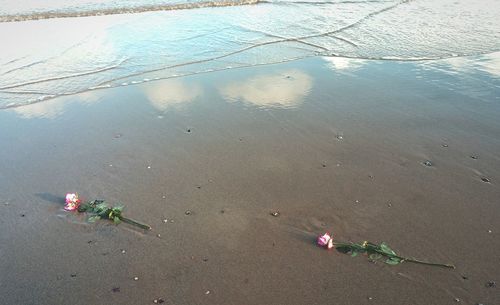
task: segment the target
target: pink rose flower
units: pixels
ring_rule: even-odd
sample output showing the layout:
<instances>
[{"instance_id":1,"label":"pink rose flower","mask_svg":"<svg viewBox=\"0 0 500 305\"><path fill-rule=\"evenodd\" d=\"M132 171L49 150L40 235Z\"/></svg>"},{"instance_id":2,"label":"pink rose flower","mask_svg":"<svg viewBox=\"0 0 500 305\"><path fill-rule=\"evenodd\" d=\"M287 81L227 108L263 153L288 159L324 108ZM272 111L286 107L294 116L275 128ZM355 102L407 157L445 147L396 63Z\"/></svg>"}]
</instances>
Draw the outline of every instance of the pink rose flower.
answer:
<instances>
[{"instance_id":1,"label":"pink rose flower","mask_svg":"<svg viewBox=\"0 0 500 305\"><path fill-rule=\"evenodd\" d=\"M327 249L329 250L333 248L334 246L333 242L333 238L330 238L327 245Z\"/></svg>"},{"instance_id":2,"label":"pink rose flower","mask_svg":"<svg viewBox=\"0 0 500 305\"><path fill-rule=\"evenodd\" d=\"M317 240L317 244L322 247L327 246L327 244L330 249L329 244L331 242L334 242L332 240L332 239L329 233L325 233L324 235L318 236ZM333 243L332 244L332 248L333 247Z\"/></svg>"},{"instance_id":3,"label":"pink rose flower","mask_svg":"<svg viewBox=\"0 0 500 305\"><path fill-rule=\"evenodd\" d=\"M72 211L78 208L80 201L77 194L72 193L68 193L67 195L66 193L66 203L64 209L68 211Z\"/></svg>"}]
</instances>

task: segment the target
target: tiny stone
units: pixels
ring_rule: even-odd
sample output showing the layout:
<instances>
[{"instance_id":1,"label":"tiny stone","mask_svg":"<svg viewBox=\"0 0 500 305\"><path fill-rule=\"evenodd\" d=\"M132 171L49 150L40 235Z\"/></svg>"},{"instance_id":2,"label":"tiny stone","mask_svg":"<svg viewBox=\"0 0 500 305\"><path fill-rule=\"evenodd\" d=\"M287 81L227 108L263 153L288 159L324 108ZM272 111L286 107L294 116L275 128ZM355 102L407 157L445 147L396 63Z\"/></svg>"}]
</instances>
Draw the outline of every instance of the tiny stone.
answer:
<instances>
[{"instance_id":1,"label":"tiny stone","mask_svg":"<svg viewBox=\"0 0 500 305\"><path fill-rule=\"evenodd\" d=\"M490 180L488 178L484 177L482 177L481 180L486 183L490 183Z\"/></svg>"},{"instance_id":2,"label":"tiny stone","mask_svg":"<svg viewBox=\"0 0 500 305\"><path fill-rule=\"evenodd\" d=\"M158 236L160 239L161 235L162 234L157 234L157 238Z\"/></svg>"},{"instance_id":3,"label":"tiny stone","mask_svg":"<svg viewBox=\"0 0 500 305\"><path fill-rule=\"evenodd\" d=\"M488 230L488 233L492 233L492 230Z\"/></svg>"},{"instance_id":4,"label":"tiny stone","mask_svg":"<svg viewBox=\"0 0 500 305\"><path fill-rule=\"evenodd\" d=\"M368 297L368 300L372 300L373 298L372 297Z\"/></svg>"},{"instance_id":5,"label":"tiny stone","mask_svg":"<svg viewBox=\"0 0 500 305\"><path fill-rule=\"evenodd\" d=\"M444 148L448 147L448 144L442 144L442 147L446 147Z\"/></svg>"},{"instance_id":6,"label":"tiny stone","mask_svg":"<svg viewBox=\"0 0 500 305\"><path fill-rule=\"evenodd\" d=\"M388 207L392 207L392 203L390 202L388 202L387 205Z\"/></svg>"},{"instance_id":7,"label":"tiny stone","mask_svg":"<svg viewBox=\"0 0 500 305\"><path fill-rule=\"evenodd\" d=\"M205 262L209 261L208 260L208 258L203 258L202 260Z\"/></svg>"},{"instance_id":8,"label":"tiny stone","mask_svg":"<svg viewBox=\"0 0 500 305\"><path fill-rule=\"evenodd\" d=\"M125 254L126 252L125 248L124 250L123 248L121 251L122 254Z\"/></svg>"},{"instance_id":9,"label":"tiny stone","mask_svg":"<svg viewBox=\"0 0 500 305\"><path fill-rule=\"evenodd\" d=\"M275 212L271 212L270 215L274 216L272 217L276 217L280 216L280 212L278 211L273 211Z\"/></svg>"},{"instance_id":10,"label":"tiny stone","mask_svg":"<svg viewBox=\"0 0 500 305\"><path fill-rule=\"evenodd\" d=\"M455 302L460 302L460 299L459 298L455 298Z\"/></svg>"},{"instance_id":11,"label":"tiny stone","mask_svg":"<svg viewBox=\"0 0 500 305\"><path fill-rule=\"evenodd\" d=\"M146 167L149 169L151 169L151 166L149 165Z\"/></svg>"},{"instance_id":12,"label":"tiny stone","mask_svg":"<svg viewBox=\"0 0 500 305\"><path fill-rule=\"evenodd\" d=\"M468 276L464 275L462 275L462 279L467 280L468 280Z\"/></svg>"},{"instance_id":13,"label":"tiny stone","mask_svg":"<svg viewBox=\"0 0 500 305\"><path fill-rule=\"evenodd\" d=\"M164 303L164 300L161 298L153 300L153 303L158 304Z\"/></svg>"},{"instance_id":14,"label":"tiny stone","mask_svg":"<svg viewBox=\"0 0 500 305\"><path fill-rule=\"evenodd\" d=\"M173 223L174 223L174 219L171 219L170 222Z\"/></svg>"},{"instance_id":15,"label":"tiny stone","mask_svg":"<svg viewBox=\"0 0 500 305\"><path fill-rule=\"evenodd\" d=\"M336 135L336 138L339 140L343 140L343 135Z\"/></svg>"},{"instance_id":16,"label":"tiny stone","mask_svg":"<svg viewBox=\"0 0 500 305\"><path fill-rule=\"evenodd\" d=\"M359 200L355 200L355 203L359 203Z\"/></svg>"},{"instance_id":17,"label":"tiny stone","mask_svg":"<svg viewBox=\"0 0 500 305\"><path fill-rule=\"evenodd\" d=\"M188 209L185 213L185 215L190 215L193 213L189 210Z\"/></svg>"},{"instance_id":18,"label":"tiny stone","mask_svg":"<svg viewBox=\"0 0 500 305\"><path fill-rule=\"evenodd\" d=\"M189 133L191 132L191 129L189 129L185 130Z\"/></svg>"},{"instance_id":19,"label":"tiny stone","mask_svg":"<svg viewBox=\"0 0 500 305\"><path fill-rule=\"evenodd\" d=\"M494 281L490 281L486 283L486 287L491 288L497 287L496 286L496 282Z\"/></svg>"},{"instance_id":20,"label":"tiny stone","mask_svg":"<svg viewBox=\"0 0 500 305\"><path fill-rule=\"evenodd\" d=\"M166 196L164 195L161 197L164 199L166 199Z\"/></svg>"},{"instance_id":21,"label":"tiny stone","mask_svg":"<svg viewBox=\"0 0 500 305\"><path fill-rule=\"evenodd\" d=\"M116 287L112 288L112 291L115 292L120 292L120 287Z\"/></svg>"},{"instance_id":22,"label":"tiny stone","mask_svg":"<svg viewBox=\"0 0 500 305\"><path fill-rule=\"evenodd\" d=\"M225 212L224 208L223 210L220 211L221 214L224 214Z\"/></svg>"},{"instance_id":23,"label":"tiny stone","mask_svg":"<svg viewBox=\"0 0 500 305\"><path fill-rule=\"evenodd\" d=\"M20 214L21 217L25 217L25 214Z\"/></svg>"},{"instance_id":24,"label":"tiny stone","mask_svg":"<svg viewBox=\"0 0 500 305\"><path fill-rule=\"evenodd\" d=\"M138 277L134 277L134 281L138 281L140 279Z\"/></svg>"},{"instance_id":25,"label":"tiny stone","mask_svg":"<svg viewBox=\"0 0 500 305\"><path fill-rule=\"evenodd\" d=\"M114 165L110 164L109 163L109 167L112 167Z\"/></svg>"},{"instance_id":26,"label":"tiny stone","mask_svg":"<svg viewBox=\"0 0 500 305\"><path fill-rule=\"evenodd\" d=\"M210 290L208 290L204 293L207 295L211 293Z\"/></svg>"},{"instance_id":27,"label":"tiny stone","mask_svg":"<svg viewBox=\"0 0 500 305\"><path fill-rule=\"evenodd\" d=\"M163 223L167 223L168 221L169 220L165 218L164 220L163 218Z\"/></svg>"},{"instance_id":28,"label":"tiny stone","mask_svg":"<svg viewBox=\"0 0 500 305\"><path fill-rule=\"evenodd\" d=\"M476 155L471 155L470 157L473 159L478 159L478 156Z\"/></svg>"},{"instance_id":29,"label":"tiny stone","mask_svg":"<svg viewBox=\"0 0 500 305\"><path fill-rule=\"evenodd\" d=\"M433 166L433 163L429 160L427 160L422 163L426 166L430 166L428 167Z\"/></svg>"},{"instance_id":30,"label":"tiny stone","mask_svg":"<svg viewBox=\"0 0 500 305\"><path fill-rule=\"evenodd\" d=\"M75 272L74 274L70 274L70 277L76 277L77 275Z\"/></svg>"}]
</instances>

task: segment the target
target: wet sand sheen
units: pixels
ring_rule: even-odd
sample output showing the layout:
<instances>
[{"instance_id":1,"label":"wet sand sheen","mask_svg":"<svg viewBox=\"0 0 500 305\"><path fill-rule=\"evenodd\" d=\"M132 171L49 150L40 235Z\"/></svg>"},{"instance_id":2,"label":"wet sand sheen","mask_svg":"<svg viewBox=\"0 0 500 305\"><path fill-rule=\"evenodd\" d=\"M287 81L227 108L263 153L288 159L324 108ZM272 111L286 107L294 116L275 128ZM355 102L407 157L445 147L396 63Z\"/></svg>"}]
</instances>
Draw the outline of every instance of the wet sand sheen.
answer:
<instances>
[{"instance_id":1,"label":"wet sand sheen","mask_svg":"<svg viewBox=\"0 0 500 305\"><path fill-rule=\"evenodd\" d=\"M498 288L485 285L500 274L498 224L500 130L497 75L463 71L457 77L418 63L404 63L311 59L291 63L175 79L69 97L0 112L0 231L0 275L0 291L8 304L152 304L156 298L172 304L455 304L498 303ZM456 271L409 264L389 266L315 247L315 235L330 230L339 240L386 242L403 255L458 265ZM103 222L88 225L83 217L62 211L62 196L73 190L88 199L101 198L125 204L125 214L151 225L154 231L145 234L124 224L116 226ZM461 90L449 84L467 83ZM270 216L271 211L280 211L279 217Z\"/></svg>"}]
</instances>

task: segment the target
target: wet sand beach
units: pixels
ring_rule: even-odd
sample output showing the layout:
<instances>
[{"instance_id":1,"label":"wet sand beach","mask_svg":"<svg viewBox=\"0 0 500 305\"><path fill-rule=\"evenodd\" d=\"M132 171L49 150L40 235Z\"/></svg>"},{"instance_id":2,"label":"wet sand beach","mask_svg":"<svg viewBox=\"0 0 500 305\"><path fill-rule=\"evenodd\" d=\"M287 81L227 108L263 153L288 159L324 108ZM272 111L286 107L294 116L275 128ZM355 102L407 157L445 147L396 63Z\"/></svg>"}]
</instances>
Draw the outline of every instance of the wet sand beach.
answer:
<instances>
[{"instance_id":1,"label":"wet sand beach","mask_svg":"<svg viewBox=\"0 0 500 305\"><path fill-rule=\"evenodd\" d=\"M0 292L2 304L284 304L499 304L500 203L500 102L499 55L495 54L429 62L378 61L320 57L279 64L210 73L83 93L0 111ZM335 240L385 242L402 255L430 261L456 264L455 270L408 263L393 266L316 247L316 236L328 230ZM77 191L82 199L101 199L125 205L124 214L153 226L148 233L125 224L115 225L104 220L89 224L83 215L63 210L65 193Z\"/></svg>"}]
</instances>

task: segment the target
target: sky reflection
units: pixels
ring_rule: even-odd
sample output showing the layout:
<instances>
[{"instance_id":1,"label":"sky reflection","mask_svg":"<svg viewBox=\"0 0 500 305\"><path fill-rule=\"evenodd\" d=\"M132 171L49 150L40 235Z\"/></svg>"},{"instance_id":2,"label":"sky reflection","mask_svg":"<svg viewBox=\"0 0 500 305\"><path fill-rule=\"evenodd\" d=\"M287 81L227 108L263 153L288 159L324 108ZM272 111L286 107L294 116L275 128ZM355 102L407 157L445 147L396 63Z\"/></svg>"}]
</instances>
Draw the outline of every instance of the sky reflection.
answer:
<instances>
[{"instance_id":1,"label":"sky reflection","mask_svg":"<svg viewBox=\"0 0 500 305\"><path fill-rule=\"evenodd\" d=\"M230 102L242 101L242 102L264 108L295 108L299 106L310 91L313 83L313 78L309 75L299 70L292 69L277 73L262 75L251 77L243 81L236 81L220 87L219 90L222 96Z\"/></svg>"}]
</instances>

